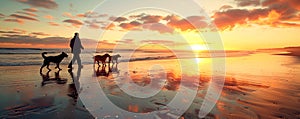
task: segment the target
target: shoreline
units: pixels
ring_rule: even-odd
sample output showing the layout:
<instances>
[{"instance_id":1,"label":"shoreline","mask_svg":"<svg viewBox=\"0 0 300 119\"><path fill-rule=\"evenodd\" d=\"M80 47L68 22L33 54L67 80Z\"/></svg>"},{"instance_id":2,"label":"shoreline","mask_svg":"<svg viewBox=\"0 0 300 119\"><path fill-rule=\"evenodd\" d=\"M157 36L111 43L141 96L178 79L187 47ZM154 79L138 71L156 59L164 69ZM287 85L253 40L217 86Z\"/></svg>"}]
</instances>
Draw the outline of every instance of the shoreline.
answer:
<instances>
[{"instance_id":1,"label":"shoreline","mask_svg":"<svg viewBox=\"0 0 300 119\"><path fill-rule=\"evenodd\" d=\"M32 116L41 118L47 116L55 118L72 117L93 118L85 108L78 97L74 96L74 84L72 87L72 77L68 71L67 65L61 65L62 70L59 73L59 81L55 77L58 70L52 70L49 74L48 80L43 85L43 78L47 77L40 75L39 71L40 65L32 65L28 66L0 66L0 73L1 77L0 84L0 96L5 98L1 99L0 108L0 118L17 117L27 117ZM300 104L300 88L300 81L293 79L280 80L280 77L258 76L251 77L247 76L233 74L230 76L226 76L222 94L215 107L206 118L256 118L261 117L266 118L285 117L287 118L299 116L300 112L298 108ZM161 107L165 105L172 99L172 95L177 93L178 86L178 82L170 80L158 96L147 100L140 100L135 103L131 102L131 98L122 94L124 94L116 85L116 80L111 76L122 76L129 73L132 77L137 85L146 85L149 83L147 78L143 78L148 69L144 68L152 65L158 63L164 64L169 78L174 80L177 79L177 70L170 61L149 61L145 64L144 60L139 62L130 62L129 64L133 69L126 73L123 70L124 64L120 63L117 69L112 69L112 73L102 72L101 67L98 72L96 66L94 71L84 70L80 73L82 78L87 76L96 75L99 83L105 89L104 91L110 100L113 100L121 108L128 111L141 113L156 110L157 107ZM200 80L200 84L197 95L189 109L185 113L182 117L189 118L196 118L210 80L210 76L201 75ZM292 75L295 77L300 77L296 70ZM76 76L77 65L75 64L75 68L73 72L74 76ZM91 68L92 64L88 65L84 65L84 68ZM47 73L46 67L43 72L44 75ZM49 67L54 69L54 64ZM184 84L190 84L187 82L181 82ZM183 85L187 87L190 85ZM287 99L292 101L285 101Z\"/></svg>"}]
</instances>

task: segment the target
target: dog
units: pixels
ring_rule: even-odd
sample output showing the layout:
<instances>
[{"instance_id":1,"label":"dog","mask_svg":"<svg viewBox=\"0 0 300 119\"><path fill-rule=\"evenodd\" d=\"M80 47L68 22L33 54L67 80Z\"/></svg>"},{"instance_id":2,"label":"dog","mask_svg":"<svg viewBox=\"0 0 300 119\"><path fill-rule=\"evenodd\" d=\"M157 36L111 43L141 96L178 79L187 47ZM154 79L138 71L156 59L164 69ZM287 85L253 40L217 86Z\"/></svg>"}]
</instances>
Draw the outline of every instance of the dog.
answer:
<instances>
[{"instance_id":1,"label":"dog","mask_svg":"<svg viewBox=\"0 0 300 119\"><path fill-rule=\"evenodd\" d=\"M98 65L99 66L101 65L99 63L101 62L103 66L106 66L106 59L110 57L110 55L106 53L107 54L102 55L98 55L94 56L94 65L97 61Z\"/></svg>"},{"instance_id":2,"label":"dog","mask_svg":"<svg viewBox=\"0 0 300 119\"><path fill-rule=\"evenodd\" d=\"M48 68L46 69L51 70L49 67L51 61L52 62L56 64L55 70L57 67L60 71L61 69L59 66L59 65L64 58L69 56L64 52L63 51L60 55L54 56L46 56L44 55L48 53L47 52L43 52L42 55L42 56L44 59L43 63L40 69L40 72L42 72L42 70L46 65L47 67Z\"/></svg>"},{"instance_id":3,"label":"dog","mask_svg":"<svg viewBox=\"0 0 300 119\"><path fill-rule=\"evenodd\" d=\"M110 57L109 62L115 63L113 62L116 61L114 62L118 64L118 58L121 57L118 53L117 55L114 55Z\"/></svg>"}]
</instances>

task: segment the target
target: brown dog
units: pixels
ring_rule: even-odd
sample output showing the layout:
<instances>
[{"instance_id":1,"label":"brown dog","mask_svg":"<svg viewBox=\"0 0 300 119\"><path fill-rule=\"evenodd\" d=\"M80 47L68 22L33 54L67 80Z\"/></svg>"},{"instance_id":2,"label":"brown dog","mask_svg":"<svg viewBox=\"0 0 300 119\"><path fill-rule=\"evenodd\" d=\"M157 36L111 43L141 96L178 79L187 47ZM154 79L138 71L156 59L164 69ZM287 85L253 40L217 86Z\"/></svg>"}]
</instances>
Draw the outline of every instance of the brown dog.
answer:
<instances>
[{"instance_id":1,"label":"brown dog","mask_svg":"<svg viewBox=\"0 0 300 119\"><path fill-rule=\"evenodd\" d=\"M97 61L98 65L99 66L101 65L99 63L101 62L103 66L106 66L106 60L109 56L110 58L110 55L106 53L107 54L102 55L98 55L94 56L94 65Z\"/></svg>"},{"instance_id":2,"label":"brown dog","mask_svg":"<svg viewBox=\"0 0 300 119\"><path fill-rule=\"evenodd\" d=\"M59 65L64 58L69 56L64 52L63 51L60 55L56 56L46 56L44 55L48 53L47 52L43 52L42 55L42 56L44 59L43 63L40 69L40 72L42 72L42 68L46 66L47 66L47 69L50 70L52 69L49 68L50 62L52 62L56 64L56 67L54 68L58 68L60 71L61 69L59 66Z\"/></svg>"}]
</instances>

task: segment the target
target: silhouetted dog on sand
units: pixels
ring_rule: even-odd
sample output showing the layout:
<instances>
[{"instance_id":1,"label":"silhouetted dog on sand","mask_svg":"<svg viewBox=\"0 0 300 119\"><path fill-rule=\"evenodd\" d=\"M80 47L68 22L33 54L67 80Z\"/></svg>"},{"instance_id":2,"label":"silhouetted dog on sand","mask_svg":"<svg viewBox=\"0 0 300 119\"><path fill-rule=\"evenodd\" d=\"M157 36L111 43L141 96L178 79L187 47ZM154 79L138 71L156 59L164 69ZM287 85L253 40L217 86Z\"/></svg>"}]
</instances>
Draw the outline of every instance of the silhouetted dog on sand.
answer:
<instances>
[{"instance_id":1,"label":"silhouetted dog on sand","mask_svg":"<svg viewBox=\"0 0 300 119\"><path fill-rule=\"evenodd\" d=\"M63 51L60 55L54 56L46 56L44 55L48 53L47 52L43 52L42 55L42 56L44 59L43 64L40 69L40 73L41 72L43 67L47 66L47 69L50 70L52 69L49 68L50 62L52 62L56 64L56 67L54 68L58 68L60 71L61 69L59 66L59 65L64 58L69 56L64 52Z\"/></svg>"},{"instance_id":2,"label":"silhouetted dog on sand","mask_svg":"<svg viewBox=\"0 0 300 119\"><path fill-rule=\"evenodd\" d=\"M99 67L101 65L98 63L102 62L102 65L105 66L107 65L105 63L107 62L105 62L108 57L110 57L110 55L109 54L106 54L102 55L98 55L94 56L94 65L97 61Z\"/></svg>"},{"instance_id":3,"label":"silhouetted dog on sand","mask_svg":"<svg viewBox=\"0 0 300 119\"><path fill-rule=\"evenodd\" d=\"M110 62L112 63L118 63L118 58L121 57L118 53L117 55L114 55L110 57ZM114 61L115 61L116 62L114 62Z\"/></svg>"}]
</instances>

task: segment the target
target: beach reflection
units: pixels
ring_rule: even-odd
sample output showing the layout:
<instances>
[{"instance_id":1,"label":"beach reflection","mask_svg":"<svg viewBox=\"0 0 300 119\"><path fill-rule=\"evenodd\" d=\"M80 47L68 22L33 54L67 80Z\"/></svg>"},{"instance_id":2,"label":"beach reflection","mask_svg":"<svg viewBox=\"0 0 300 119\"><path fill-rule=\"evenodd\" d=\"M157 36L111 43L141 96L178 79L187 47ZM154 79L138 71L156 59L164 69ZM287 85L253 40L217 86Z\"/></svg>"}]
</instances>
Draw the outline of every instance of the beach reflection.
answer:
<instances>
[{"instance_id":1,"label":"beach reflection","mask_svg":"<svg viewBox=\"0 0 300 119\"><path fill-rule=\"evenodd\" d=\"M108 77L111 69L109 65L105 66L107 65L101 66L97 65L99 66L95 66L97 67L96 71L94 68L95 75L98 77L100 76L104 76Z\"/></svg>"},{"instance_id":2,"label":"beach reflection","mask_svg":"<svg viewBox=\"0 0 300 119\"><path fill-rule=\"evenodd\" d=\"M63 68L68 66L62 65L63 70L46 72L39 73L39 65L35 66L20 66L0 67L1 71L0 90L1 100L0 118L23 118L32 117L41 118L45 117L54 118L93 118L85 108L79 98L80 90L78 92L80 82L86 77L94 74L101 87L111 102L122 109L130 112L145 113L163 109L174 97L180 88L190 89L196 83L192 82L196 79L200 80L197 95L190 107L183 116L185 118L197 118L198 113L211 80L211 59L207 58L198 58L198 62L200 70L200 76L195 76L193 70L188 70L183 73L180 69L180 65L176 59L160 60L153 60L129 62L130 70L124 71L125 63L121 62L117 65L104 67L105 71L101 71L102 67L93 67L92 64L83 66L95 72L88 71L82 74L80 69L76 69L68 71ZM292 118L299 117L300 95L300 80L299 82L300 72L299 57L275 55L258 53L250 55L235 57L227 57L227 63L226 76L223 90L219 99L215 107L206 118ZM162 84L161 91L155 95L148 98L137 98L123 92L117 84L121 85L126 77L130 77L132 83L142 86L147 86L153 81L160 85L153 85L156 89ZM166 76L166 80L159 80L163 75L160 70L151 70L151 66L155 64L160 64L164 69ZM189 68L190 59L181 59L186 63L182 66ZM159 115L160 118L171 118L167 115ZM181 79L182 75L187 75L187 79ZM106 102L99 100L100 104ZM154 73L149 74L149 69ZM185 104L183 101L179 103Z\"/></svg>"},{"instance_id":3,"label":"beach reflection","mask_svg":"<svg viewBox=\"0 0 300 119\"><path fill-rule=\"evenodd\" d=\"M55 72L55 76L54 77L50 77L49 74L51 72L50 70L45 74L44 75L41 71L40 74L42 78L41 86L44 86L48 84L54 84L52 83L61 84L65 84L67 83L67 79L65 78L61 78L60 75L60 71L62 70L57 70L59 71Z\"/></svg>"}]
</instances>

